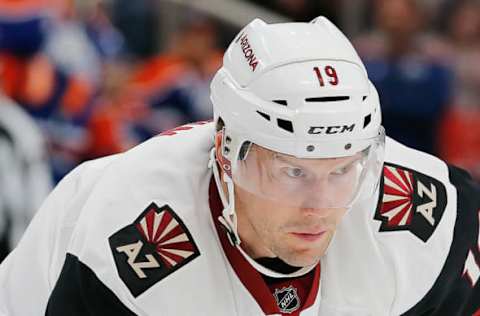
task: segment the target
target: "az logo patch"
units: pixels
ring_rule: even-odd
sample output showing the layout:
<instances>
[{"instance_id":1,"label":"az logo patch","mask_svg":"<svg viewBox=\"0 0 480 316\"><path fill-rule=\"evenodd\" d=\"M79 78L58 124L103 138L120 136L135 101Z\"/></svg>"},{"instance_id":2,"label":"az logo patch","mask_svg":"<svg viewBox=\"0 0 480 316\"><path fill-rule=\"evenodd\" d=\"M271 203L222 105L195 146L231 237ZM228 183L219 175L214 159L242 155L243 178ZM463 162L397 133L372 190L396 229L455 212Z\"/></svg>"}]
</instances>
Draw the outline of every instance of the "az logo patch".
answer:
<instances>
[{"instance_id":1,"label":"az logo patch","mask_svg":"<svg viewBox=\"0 0 480 316\"><path fill-rule=\"evenodd\" d=\"M444 185L436 179L407 168L388 163L385 163L381 187L383 191L381 195L382 199L378 205L374 218L381 221L380 231L388 231L405 230L409 231L425 242L429 239L438 225L445 210L447 202L446 190Z\"/></svg>"},{"instance_id":2,"label":"az logo patch","mask_svg":"<svg viewBox=\"0 0 480 316\"><path fill-rule=\"evenodd\" d=\"M134 223L118 231L108 239L119 275L135 298L153 285L191 261L201 255L190 233L184 224L174 211L167 205L159 207L153 202L145 210Z\"/></svg>"}]
</instances>

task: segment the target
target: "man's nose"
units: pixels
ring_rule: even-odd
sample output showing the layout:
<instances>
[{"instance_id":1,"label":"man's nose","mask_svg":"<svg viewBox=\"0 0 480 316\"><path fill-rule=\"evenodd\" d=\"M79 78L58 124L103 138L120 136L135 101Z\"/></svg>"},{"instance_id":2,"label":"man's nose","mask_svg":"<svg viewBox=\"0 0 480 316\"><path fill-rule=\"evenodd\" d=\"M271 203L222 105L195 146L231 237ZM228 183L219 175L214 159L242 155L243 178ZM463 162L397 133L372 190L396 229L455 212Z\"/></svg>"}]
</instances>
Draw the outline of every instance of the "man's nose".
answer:
<instances>
[{"instance_id":1,"label":"man's nose","mask_svg":"<svg viewBox=\"0 0 480 316\"><path fill-rule=\"evenodd\" d=\"M302 205L302 209L310 213L314 213L321 216L327 216L331 213L331 209L335 207L333 199L335 195L331 194L329 186L326 179L321 178L311 183L311 185L305 190L305 194Z\"/></svg>"}]
</instances>

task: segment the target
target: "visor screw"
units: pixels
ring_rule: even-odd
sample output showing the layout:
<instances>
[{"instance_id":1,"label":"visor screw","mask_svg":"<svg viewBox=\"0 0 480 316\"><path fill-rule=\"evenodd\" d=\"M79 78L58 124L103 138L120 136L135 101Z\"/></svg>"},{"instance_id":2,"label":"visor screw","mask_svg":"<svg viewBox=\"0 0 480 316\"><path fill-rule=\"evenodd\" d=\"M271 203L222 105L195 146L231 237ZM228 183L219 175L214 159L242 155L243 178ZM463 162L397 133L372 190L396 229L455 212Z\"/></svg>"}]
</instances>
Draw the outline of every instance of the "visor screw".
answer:
<instances>
[{"instance_id":1,"label":"visor screw","mask_svg":"<svg viewBox=\"0 0 480 316\"><path fill-rule=\"evenodd\" d=\"M349 144L346 144L344 148L346 149L344 150L348 150L352 148L352 144L351 143L347 143Z\"/></svg>"},{"instance_id":2,"label":"visor screw","mask_svg":"<svg viewBox=\"0 0 480 316\"><path fill-rule=\"evenodd\" d=\"M230 149L228 147L224 147L224 154L227 155L230 153Z\"/></svg>"},{"instance_id":3,"label":"visor screw","mask_svg":"<svg viewBox=\"0 0 480 316\"><path fill-rule=\"evenodd\" d=\"M225 140L226 144L230 144L232 140L231 137L227 136L226 136Z\"/></svg>"},{"instance_id":4,"label":"visor screw","mask_svg":"<svg viewBox=\"0 0 480 316\"><path fill-rule=\"evenodd\" d=\"M308 145L310 146L307 146L306 150L309 152L313 152L315 149L316 148L312 145Z\"/></svg>"},{"instance_id":5,"label":"visor screw","mask_svg":"<svg viewBox=\"0 0 480 316\"><path fill-rule=\"evenodd\" d=\"M223 167L224 170L229 171L230 169L230 165L224 164Z\"/></svg>"}]
</instances>

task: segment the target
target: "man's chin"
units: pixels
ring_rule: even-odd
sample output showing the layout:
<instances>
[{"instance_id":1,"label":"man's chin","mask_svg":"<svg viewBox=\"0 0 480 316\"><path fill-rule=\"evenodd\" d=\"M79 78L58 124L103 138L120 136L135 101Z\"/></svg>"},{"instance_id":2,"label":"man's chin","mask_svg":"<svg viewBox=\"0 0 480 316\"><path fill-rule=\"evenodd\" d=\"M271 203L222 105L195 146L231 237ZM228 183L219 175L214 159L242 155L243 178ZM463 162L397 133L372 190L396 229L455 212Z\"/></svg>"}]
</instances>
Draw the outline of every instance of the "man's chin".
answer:
<instances>
[{"instance_id":1,"label":"man's chin","mask_svg":"<svg viewBox=\"0 0 480 316\"><path fill-rule=\"evenodd\" d=\"M325 253L329 243L329 241L323 240L325 241L315 245L316 246L310 245L309 247L305 247L305 245L302 245L292 250L288 259L293 263L286 262L294 266L309 266L318 263Z\"/></svg>"},{"instance_id":2,"label":"man's chin","mask_svg":"<svg viewBox=\"0 0 480 316\"><path fill-rule=\"evenodd\" d=\"M302 267L311 266L317 264L320 260L320 259L323 254L324 253L319 253L318 250L316 252L312 252L312 250L305 250L303 251L297 251L293 252L287 256L281 257L280 257L283 261L292 266L298 267Z\"/></svg>"}]
</instances>

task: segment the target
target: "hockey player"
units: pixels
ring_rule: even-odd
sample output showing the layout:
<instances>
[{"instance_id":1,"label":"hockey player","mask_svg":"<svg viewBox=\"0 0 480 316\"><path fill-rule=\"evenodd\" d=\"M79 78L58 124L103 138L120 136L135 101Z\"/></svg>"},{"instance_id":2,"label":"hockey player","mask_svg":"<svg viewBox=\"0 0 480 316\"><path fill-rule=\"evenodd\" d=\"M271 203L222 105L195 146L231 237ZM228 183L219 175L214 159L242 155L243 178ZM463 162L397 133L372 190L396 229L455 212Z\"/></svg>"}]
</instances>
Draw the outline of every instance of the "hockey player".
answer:
<instances>
[{"instance_id":1,"label":"hockey player","mask_svg":"<svg viewBox=\"0 0 480 316\"><path fill-rule=\"evenodd\" d=\"M480 314L479 191L465 173L432 156L406 147L385 136L381 123L378 96L351 44L337 28L322 16L309 23L267 24L257 19L246 26L233 41L225 53L223 65L212 81L211 96L214 106L214 122L187 125L162 134L127 152L83 164L64 179L46 201L19 245L0 268L0 314L7 315L336 315L474 315Z\"/></svg>"}]
</instances>

